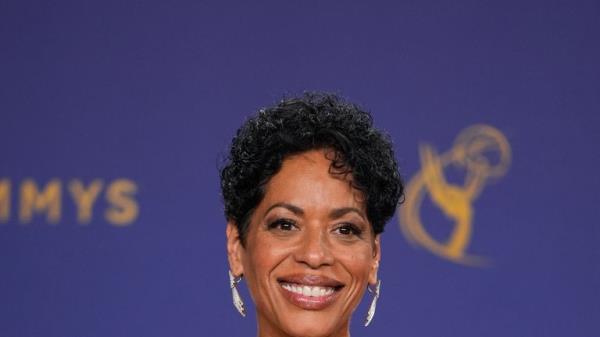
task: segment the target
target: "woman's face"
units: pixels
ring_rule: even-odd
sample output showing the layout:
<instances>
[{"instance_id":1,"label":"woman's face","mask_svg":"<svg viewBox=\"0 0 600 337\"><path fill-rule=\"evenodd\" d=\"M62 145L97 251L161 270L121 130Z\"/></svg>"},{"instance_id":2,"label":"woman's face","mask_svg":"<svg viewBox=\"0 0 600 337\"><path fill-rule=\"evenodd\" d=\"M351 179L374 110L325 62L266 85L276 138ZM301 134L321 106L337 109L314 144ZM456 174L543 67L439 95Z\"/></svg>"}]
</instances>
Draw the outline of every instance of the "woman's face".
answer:
<instances>
[{"instance_id":1,"label":"woman's face","mask_svg":"<svg viewBox=\"0 0 600 337\"><path fill-rule=\"evenodd\" d=\"M347 336L350 316L362 297L368 283L375 284L380 254L379 236L374 236L366 214L363 195L351 186L347 177L330 175L329 170L331 162L326 156L326 150L315 150L288 157L282 164L281 170L267 183L264 198L253 213L245 244L242 248L235 225L230 223L227 230L229 262L234 275L244 274L248 287L256 305L260 336L275 336L284 334L294 336Z\"/></svg>"}]
</instances>

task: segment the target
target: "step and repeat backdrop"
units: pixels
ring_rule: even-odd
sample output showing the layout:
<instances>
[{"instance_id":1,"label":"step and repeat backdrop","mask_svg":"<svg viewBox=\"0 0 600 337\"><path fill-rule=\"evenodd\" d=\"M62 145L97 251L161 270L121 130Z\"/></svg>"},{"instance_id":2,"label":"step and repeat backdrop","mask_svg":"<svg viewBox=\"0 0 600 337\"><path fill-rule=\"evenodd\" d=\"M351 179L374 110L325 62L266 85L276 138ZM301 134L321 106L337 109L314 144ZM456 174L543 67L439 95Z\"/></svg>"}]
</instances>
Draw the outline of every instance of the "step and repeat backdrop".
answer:
<instances>
[{"instance_id":1,"label":"step and repeat backdrop","mask_svg":"<svg viewBox=\"0 0 600 337\"><path fill-rule=\"evenodd\" d=\"M376 125L390 135L407 189L404 201L382 235L382 292L373 324L365 329L360 324L368 308L366 299L357 310L352 336L575 337L600 336L600 125L599 4L595 1L492 1L432 2L304 1L226 2L96 1L28 2L7 0L0 7L0 337L251 336L255 334L255 310L242 319L232 306L225 251L225 224L217 174L232 136L247 117L287 96L315 90L337 93L371 111ZM242 281L242 297L251 302Z\"/></svg>"}]
</instances>

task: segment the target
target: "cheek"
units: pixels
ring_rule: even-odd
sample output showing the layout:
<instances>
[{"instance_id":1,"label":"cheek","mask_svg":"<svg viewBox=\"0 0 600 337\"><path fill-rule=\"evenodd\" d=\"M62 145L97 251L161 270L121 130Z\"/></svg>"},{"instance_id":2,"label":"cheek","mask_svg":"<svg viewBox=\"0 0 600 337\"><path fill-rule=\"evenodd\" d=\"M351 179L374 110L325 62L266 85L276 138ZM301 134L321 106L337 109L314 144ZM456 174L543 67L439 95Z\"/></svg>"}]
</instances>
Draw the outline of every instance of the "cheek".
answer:
<instances>
[{"instance_id":1,"label":"cheek","mask_svg":"<svg viewBox=\"0 0 600 337\"><path fill-rule=\"evenodd\" d=\"M272 272L281 262L285 257L286 253L279 247L278 247L267 240L256 240L256 244L248 247L247 253L244 259L244 268L249 279L251 279L257 283L263 283L267 281Z\"/></svg>"},{"instance_id":2,"label":"cheek","mask_svg":"<svg viewBox=\"0 0 600 337\"><path fill-rule=\"evenodd\" d=\"M374 258L370 247L362 249L353 249L347 250L338 255L338 261L340 262L356 281L362 282L366 282L374 262Z\"/></svg>"},{"instance_id":3,"label":"cheek","mask_svg":"<svg viewBox=\"0 0 600 337\"><path fill-rule=\"evenodd\" d=\"M243 262L247 285L252 298L259 311L268 311L270 307L271 299L274 295L274 287L277 283L272 281L273 273L277 268L281 268L281 264L289 254L283 249L272 242L264 241L254 241L255 243L260 242L260 244L249 246Z\"/></svg>"}]
</instances>

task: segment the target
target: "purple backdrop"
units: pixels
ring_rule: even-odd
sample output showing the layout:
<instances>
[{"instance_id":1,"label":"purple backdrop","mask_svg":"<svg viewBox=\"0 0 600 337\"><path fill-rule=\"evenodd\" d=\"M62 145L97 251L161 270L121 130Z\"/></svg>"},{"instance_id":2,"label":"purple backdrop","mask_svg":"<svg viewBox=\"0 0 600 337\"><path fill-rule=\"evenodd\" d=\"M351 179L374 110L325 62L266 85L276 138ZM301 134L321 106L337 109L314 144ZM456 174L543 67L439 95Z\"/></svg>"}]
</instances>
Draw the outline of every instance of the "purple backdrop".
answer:
<instances>
[{"instance_id":1,"label":"purple backdrop","mask_svg":"<svg viewBox=\"0 0 600 337\"><path fill-rule=\"evenodd\" d=\"M457 134L467 126L485 122L504 133L512 149L512 164L504 176L487 185L473 205L472 233L467 252L487 257L492 262L484 267L457 264L407 242L395 216L383 234L382 295L372 327L360 328L365 304L358 309L353 336L503 336L600 336L599 198L600 90L600 7L597 1L328 2L324 1L211 2L199 1L4 1L0 7L0 337L253 336L254 312L242 320L230 304L225 253L224 221L219 194L217 167L230 138L246 116L288 94L317 89L336 92L372 110L376 124L392 135L403 174L408 181L420 171L419 144L428 143L440 152L450 149ZM422 214L440 242L450 229L433 203L424 202ZM85 199L72 197L90 189L96 179L98 196L81 215Z\"/></svg>"}]
</instances>

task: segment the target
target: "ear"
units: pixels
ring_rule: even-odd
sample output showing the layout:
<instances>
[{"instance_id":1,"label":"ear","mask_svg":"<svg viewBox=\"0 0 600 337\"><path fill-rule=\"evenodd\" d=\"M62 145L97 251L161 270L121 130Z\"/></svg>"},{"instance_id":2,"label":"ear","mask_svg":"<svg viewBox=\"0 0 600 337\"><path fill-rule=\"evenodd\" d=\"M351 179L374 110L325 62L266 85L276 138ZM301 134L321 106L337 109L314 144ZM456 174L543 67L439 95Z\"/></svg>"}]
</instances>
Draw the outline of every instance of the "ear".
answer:
<instances>
[{"instance_id":1,"label":"ear","mask_svg":"<svg viewBox=\"0 0 600 337\"><path fill-rule=\"evenodd\" d=\"M373 260L370 272L369 271L369 276L368 283L372 285L376 285L378 278L378 270L381 257L381 251L380 234L376 234L374 241L373 252Z\"/></svg>"},{"instance_id":2,"label":"ear","mask_svg":"<svg viewBox=\"0 0 600 337\"><path fill-rule=\"evenodd\" d=\"M230 220L227 224L226 232L227 240L227 250L228 260L231 272L236 277L240 276L244 273L242 259L243 248L237 227L235 223Z\"/></svg>"}]
</instances>

